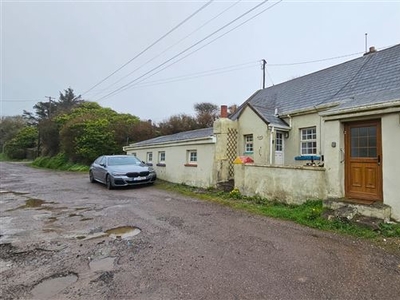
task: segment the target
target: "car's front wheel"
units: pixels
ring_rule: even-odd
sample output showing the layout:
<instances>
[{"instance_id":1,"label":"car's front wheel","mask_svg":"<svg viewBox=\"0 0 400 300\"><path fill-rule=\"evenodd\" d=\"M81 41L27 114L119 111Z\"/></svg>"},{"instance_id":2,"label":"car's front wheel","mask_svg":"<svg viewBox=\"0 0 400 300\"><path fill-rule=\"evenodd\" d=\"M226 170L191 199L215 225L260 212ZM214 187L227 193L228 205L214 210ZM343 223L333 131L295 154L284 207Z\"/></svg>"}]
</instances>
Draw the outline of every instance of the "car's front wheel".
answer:
<instances>
[{"instance_id":1,"label":"car's front wheel","mask_svg":"<svg viewBox=\"0 0 400 300\"><path fill-rule=\"evenodd\" d=\"M95 183L95 181L92 171L90 171L89 174L89 179L91 183Z\"/></svg>"},{"instance_id":2,"label":"car's front wheel","mask_svg":"<svg viewBox=\"0 0 400 300\"><path fill-rule=\"evenodd\" d=\"M112 188L113 190L113 185L111 180L110 175L107 175L106 179L106 183L107 189L111 190Z\"/></svg>"}]
</instances>

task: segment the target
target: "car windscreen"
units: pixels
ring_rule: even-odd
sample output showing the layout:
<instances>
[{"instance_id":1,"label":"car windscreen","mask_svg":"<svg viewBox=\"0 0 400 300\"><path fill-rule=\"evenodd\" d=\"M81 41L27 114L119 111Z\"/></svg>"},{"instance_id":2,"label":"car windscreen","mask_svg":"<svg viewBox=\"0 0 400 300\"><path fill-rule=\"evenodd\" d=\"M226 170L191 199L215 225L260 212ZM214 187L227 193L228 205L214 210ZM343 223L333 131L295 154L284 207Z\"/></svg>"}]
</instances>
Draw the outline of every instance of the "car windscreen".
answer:
<instances>
[{"instance_id":1,"label":"car windscreen","mask_svg":"<svg viewBox=\"0 0 400 300\"><path fill-rule=\"evenodd\" d=\"M135 156L128 156L126 157L109 157L108 160L108 164L109 166L126 165L140 165L141 163L140 159L139 161Z\"/></svg>"}]
</instances>

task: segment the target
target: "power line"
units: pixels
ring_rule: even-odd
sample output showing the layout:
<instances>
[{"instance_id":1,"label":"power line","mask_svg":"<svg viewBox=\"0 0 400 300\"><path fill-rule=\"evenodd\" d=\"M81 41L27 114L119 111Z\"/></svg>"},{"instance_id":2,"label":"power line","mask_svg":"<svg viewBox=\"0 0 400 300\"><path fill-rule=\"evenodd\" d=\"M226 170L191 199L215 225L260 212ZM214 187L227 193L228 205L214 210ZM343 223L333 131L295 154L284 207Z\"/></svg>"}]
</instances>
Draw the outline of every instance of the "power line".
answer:
<instances>
[{"instance_id":1,"label":"power line","mask_svg":"<svg viewBox=\"0 0 400 300\"><path fill-rule=\"evenodd\" d=\"M204 45L198 48L191 52L174 62L168 65L147 77L138 82L138 84L157 74L168 68L189 56L200 50L213 42L217 40L241 26L273 7L284 0L280 0L250 18L246 20L224 33L210 41ZM135 80L129 83L122 87L118 90L114 91L114 93L121 92L125 90L129 89L132 84L139 79L140 79L166 63L167 63L176 57L184 52L184 51L162 64L151 70ZM249 13L260 6L260 4L259 5L250 10L232 21L215 32L208 36L204 39L185 50L187 50L198 44L215 33L226 27L231 24L235 21ZM113 95L111 93L99 99L100 100L107 97ZM265 4L268 0L264 1L261 4Z\"/></svg>"},{"instance_id":2,"label":"power line","mask_svg":"<svg viewBox=\"0 0 400 300\"><path fill-rule=\"evenodd\" d=\"M160 56L165 53L172 48L179 44L186 39L191 36L198 31L217 18L232 8L240 2L243 0L238 0L231 5L218 14L207 21L202 25L181 39L177 42L170 46L160 53L149 60L118 80L114 82L101 91L94 95L93 97L95 97L100 94L105 90L107 90L113 86L120 82L134 73L149 63L153 61Z\"/></svg>"},{"instance_id":3,"label":"power line","mask_svg":"<svg viewBox=\"0 0 400 300\"><path fill-rule=\"evenodd\" d=\"M264 0L264 1L258 4L249 10L233 20L229 22L215 31L208 35L204 38L194 44L177 54L171 58L165 61L154 68L133 80L124 85L110 93L98 99L98 101L102 100L119 92L123 90L129 86L133 83L139 80L150 73L159 68L163 66L184 53L198 45L209 38L227 27L238 20L250 13L262 5L263 5L270 0Z\"/></svg>"},{"instance_id":4,"label":"power line","mask_svg":"<svg viewBox=\"0 0 400 300\"><path fill-rule=\"evenodd\" d=\"M225 69L227 68L223 68L206 71L195 73L180 76L162 79L153 81L145 82L142 85L138 84L134 85L133 88L138 87L138 88L143 87L154 86L154 85L170 83L193 79L201 77L211 76L219 74L231 72L248 68L252 68L257 65L256 62L253 62L252 65L246 64L246 66L237 67L235 68L231 67L230 66L228 70L222 70L220 69Z\"/></svg>"},{"instance_id":5,"label":"power line","mask_svg":"<svg viewBox=\"0 0 400 300\"><path fill-rule=\"evenodd\" d=\"M161 37L154 42L139 53L120 67L109 75L93 86L88 90L81 95L83 95L94 89L96 87L112 76L137 58L155 45L181 26L197 14L204 9L214 1L215 0L210 0L196 11L173 28Z\"/></svg>"},{"instance_id":6,"label":"power line","mask_svg":"<svg viewBox=\"0 0 400 300\"><path fill-rule=\"evenodd\" d=\"M307 64L313 63L326 61L331 60L348 57L362 54L365 52L357 52L355 53L338 56L322 59L307 61L300 62L286 63L272 64L268 64L269 67L288 66L296 65Z\"/></svg>"}]
</instances>

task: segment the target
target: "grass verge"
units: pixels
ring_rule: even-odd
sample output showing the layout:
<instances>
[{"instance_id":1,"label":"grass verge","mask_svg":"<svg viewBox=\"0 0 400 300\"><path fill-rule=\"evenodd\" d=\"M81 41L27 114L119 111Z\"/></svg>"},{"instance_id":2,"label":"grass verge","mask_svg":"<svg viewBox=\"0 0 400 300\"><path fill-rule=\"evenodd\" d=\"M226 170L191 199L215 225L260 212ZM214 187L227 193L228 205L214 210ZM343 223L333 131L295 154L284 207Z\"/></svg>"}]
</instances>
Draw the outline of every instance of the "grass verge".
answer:
<instances>
[{"instance_id":1,"label":"grass verge","mask_svg":"<svg viewBox=\"0 0 400 300\"><path fill-rule=\"evenodd\" d=\"M61 153L53 157L39 157L35 159L32 163L32 166L57 170L73 171L82 172L86 172L89 170L89 166L71 163L68 160L65 155Z\"/></svg>"},{"instance_id":2,"label":"grass verge","mask_svg":"<svg viewBox=\"0 0 400 300\"><path fill-rule=\"evenodd\" d=\"M289 220L312 228L340 233L362 238L374 239L375 238L394 238L400 241L400 224L389 224L381 223L378 229L376 230L356 224L346 220L338 219L329 220L323 217L324 212L328 209L323 208L322 201L308 201L300 205L290 205L274 201L268 201L267 199L256 196L250 197L241 195L237 188L230 192L224 192L213 189L202 189L181 184L174 184L159 180L156 184L157 187L165 190L177 192L181 194L214 202L237 209L244 210L256 214L285 220Z\"/></svg>"}]
</instances>

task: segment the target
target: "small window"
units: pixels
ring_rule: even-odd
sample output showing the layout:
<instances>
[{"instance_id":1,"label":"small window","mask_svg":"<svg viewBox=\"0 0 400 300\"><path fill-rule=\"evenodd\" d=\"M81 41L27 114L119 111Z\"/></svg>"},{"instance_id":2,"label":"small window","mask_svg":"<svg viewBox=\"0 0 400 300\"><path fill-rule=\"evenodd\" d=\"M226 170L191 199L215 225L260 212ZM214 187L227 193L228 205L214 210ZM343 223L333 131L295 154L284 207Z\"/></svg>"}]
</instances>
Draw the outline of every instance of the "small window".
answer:
<instances>
[{"instance_id":1,"label":"small window","mask_svg":"<svg viewBox=\"0 0 400 300\"><path fill-rule=\"evenodd\" d=\"M301 155L310 155L317 154L317 140L316 127L310 127L312 128L307 128L301 129Z\"/></svg>"},{"instance_id":2,"label":"small window","mask_svg":"<svg viewBox=\"0 0 400 300\"><path fill-rule=\"evenodd\" d=\"M197 150L188 150L187 153L187 163L190 164L197 164Z\"/></svg>"},{"instance_id":3,"label":"small window","mask_svg":"<svg viewBox=\"0 0 400 300\"><path fill-rule=\"evenodd\" d=\"M276 135L275 150L277 151L281 151L279 152L283 151L283 133L281 132L277 132Z\"/></svg>"},{"instance_id":4,"label":"small window","mask_svg":"<svg viewBox=\"0 0 400 300\"><path fill-rule=\"evenodd\" d=\"M251 134L249 135L244 135L244 149L245 153L253 153L253 135Z\"/></svg>"},{"instance_id":5,"label":"small window","mask_svg":"<svg viewBox=\"0 0 400 300\"><path fill-rule=\"evenodd\" d=\"M147 152L147 163L152 163L153 159L153 153L151 152Z\"/></svg>"},{"instance_id":6,"label":"small window","mask_svg":"<svg viewBox=\"0 0 400 300\"><path fill-rule=\"evenodd\" d=\"M158 161L159 163L163 163L165 162L166 154L165 156L165 151L159 151L158 154Z\"/></svg>"}]
</instances>

